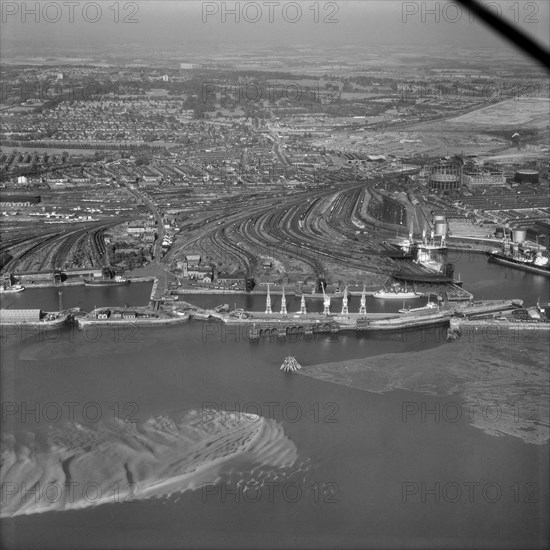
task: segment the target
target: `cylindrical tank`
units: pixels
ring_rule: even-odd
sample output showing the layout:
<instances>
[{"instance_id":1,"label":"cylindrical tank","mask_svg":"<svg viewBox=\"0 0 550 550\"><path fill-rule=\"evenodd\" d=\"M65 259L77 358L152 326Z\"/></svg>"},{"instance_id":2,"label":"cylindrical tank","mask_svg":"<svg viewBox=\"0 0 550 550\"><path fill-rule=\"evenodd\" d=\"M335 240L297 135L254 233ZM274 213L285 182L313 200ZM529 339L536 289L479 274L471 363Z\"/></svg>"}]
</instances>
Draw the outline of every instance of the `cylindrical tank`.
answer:
<instances>
[{"instance_id":1,"label":"cylindrical tank","mask_svg":"<svg viewBox=\"0 0 550 550\"><path fill-rule=\"evenodd\" d=\"M446 236L447 232L447 224L445 220L435 220L434 229L434 235L437 236Z\"/></svg>"},{"instance_id":2,"label":"cylindrical tank","mask_svg":"<svg viewBox=\"0 0 550 550\"><path fill-rule=\"evenodd\" d=\"M531 169L518 169L515 174L515 181L519 183L539 183L539 171Z\"/></svg>"},{"instance_id":3,"label":"cylindrical tank","mask_svg":"<svg viewBox=\"0 0 550 550\"><path fill-rule=\"evenodd\" d=\"M523 229L515 229L513 230L512 231L512 239L514 243L522 243L526 241L527 233L527 231Z\"/></svg>"},{"instance_id":4,"label":"cylindrical tank","mask_svg":"<svg viewBox=\"0 0 550 550\"><path fill-rule=\"evenodd\" d=\"M504 237L504 228L500 227L497 227L495 231L495 237L499 239L505 238Z\"/></svg>"}]
</instances>

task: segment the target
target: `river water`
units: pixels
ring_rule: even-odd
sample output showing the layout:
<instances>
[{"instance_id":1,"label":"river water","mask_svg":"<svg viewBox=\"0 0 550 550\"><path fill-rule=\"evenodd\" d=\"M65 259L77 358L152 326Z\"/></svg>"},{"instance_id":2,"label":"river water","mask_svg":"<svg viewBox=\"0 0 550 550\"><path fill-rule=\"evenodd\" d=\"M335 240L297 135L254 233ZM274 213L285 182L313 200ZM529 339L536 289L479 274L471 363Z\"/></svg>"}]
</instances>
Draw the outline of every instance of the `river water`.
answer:
<instances>
[{"instance_id":1,"label":"river water","mask_svg":"<svg viewBox=\"0 0 550 550\"><path fill-rule=\"evenodd\" d=\"M472 347L463 339L459 347L445 341L443 328L378 336L335 335L306 340L249 342L245 335L214 324L191 322L180 326L151 329L102 330L85 333L68 328L50 333L44 341L31 332L6 331L2 339L3 505L11 517L2 518L2 545L18 548L270 548L275 547L436 548L446 547L507 548L546 547L548 540L548 439L533 443L516 432L480 427L465 415L455 422L456 405L465 395L458 380L456 388L444 388L443 380L434 385L440 349L442 371L455 348L458 357ZM478 255L454 260L466 288L485 298L517 297L531 303L548 299L548 280L488 263ZM358 384L344 368L334 380L280 373L279 365L290 352L307 369L315 365L384 356L389 369L395 356L401 369L422 372L422 379L400 378L382 393ZM539 359L548 343L504 340L491 343L509 351L517 366L516 386L526 398L516 410L522 418L530 414L535 388L544 390L548 372ZM148 301L150 284L103 289L72 287L63 291L63 307L142 304ZM490 376L498 376L499 356L492 359L490 354L465 356L462 377L475 370L480 376L467 382L481 400ZM42 289L2 298L3 307L57 309L57 289ZM188 300L201 305L232 304L262 311L266 301L260 296L194 296ZM66 490L68 471L76 488L74 498L44 495L46 484ZM493 409L473 409L491 421L496 406L513 411L516 404L493 397ZM129 486L129 493L107 492L107 485ZM544 434L544 414L535 427Z\"/></svg>"}]
</instances>

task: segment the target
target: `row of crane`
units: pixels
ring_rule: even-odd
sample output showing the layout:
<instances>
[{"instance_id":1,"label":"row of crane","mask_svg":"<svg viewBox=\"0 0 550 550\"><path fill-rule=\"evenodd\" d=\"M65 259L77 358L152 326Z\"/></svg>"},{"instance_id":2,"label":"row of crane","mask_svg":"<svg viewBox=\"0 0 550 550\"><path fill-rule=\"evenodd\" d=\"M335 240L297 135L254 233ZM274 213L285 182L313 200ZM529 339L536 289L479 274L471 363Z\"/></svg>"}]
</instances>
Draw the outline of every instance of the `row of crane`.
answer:
<instances>
[{"instance_id":1,"label":"row of crane","mask_svg":"<svg viewBox=\"0 0 550 550\"><path fill-rule=\"evenodd\" d=\"M321 284L323 293L323 315L330 315L331 297L326 294L324 286ZM274 283L264 283L267 289L265 314L273 314L271 301L270 286ZM341 315L349 315L348 296L348 287L346 286L343 294ZM288 315L286 299L285 289L283 285L282 292L280 315ZM366 314L366 289L363 287L360 303L359 314ZM300 310L296 313L303 315L307 314L305 295L302 294L300 306Z\"/></svg>"}]
</instances>

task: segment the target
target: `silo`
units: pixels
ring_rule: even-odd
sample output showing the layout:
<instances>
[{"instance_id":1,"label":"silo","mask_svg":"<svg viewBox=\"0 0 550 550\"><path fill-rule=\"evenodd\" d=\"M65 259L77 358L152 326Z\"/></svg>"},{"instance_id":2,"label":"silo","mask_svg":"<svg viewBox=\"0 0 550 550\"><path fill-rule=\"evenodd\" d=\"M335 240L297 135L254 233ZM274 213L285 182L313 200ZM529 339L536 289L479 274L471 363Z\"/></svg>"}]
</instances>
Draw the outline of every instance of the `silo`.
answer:
<instances>
[{"instance_id":1,"label":"silo","mask_svg":"<svg viewBox=\"0 0 550 550\"><path fill-rule=\"evenodd\" d=\"M442 237L447 235L447 219L443 216L434 216L434 234L438 237Z\"/></svg>"},{"instance_id":2,"label":"silo","mask_svg":"<svg viewBox=\"0 0 550 550\"><path fill-rule=\"evenodd\" d=\"M523 229L513 229L512 232L512 241L515 243L522 243L526 241L527 231Z\"/></svg>"}]
</instances>

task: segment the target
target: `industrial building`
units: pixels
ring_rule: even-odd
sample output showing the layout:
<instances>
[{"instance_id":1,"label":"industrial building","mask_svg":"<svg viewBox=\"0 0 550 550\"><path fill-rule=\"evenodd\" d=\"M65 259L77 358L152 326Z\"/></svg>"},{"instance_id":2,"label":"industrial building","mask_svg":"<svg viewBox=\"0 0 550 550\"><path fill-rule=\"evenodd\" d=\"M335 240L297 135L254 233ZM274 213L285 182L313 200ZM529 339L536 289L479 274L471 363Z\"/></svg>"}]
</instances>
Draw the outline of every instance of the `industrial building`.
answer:
<instances>
[{"instance_id":1,"label":"industrial building","mask_svg":"<svg viewBox=\"0 0 550 550\"><path fill-rule=\"evenodd\" d=\"M36 322L40 321L42 313L40 309L23 309L19 310L11 309L0 309L0 323L13 323Z\"/></svg>"},{"instance_id":2,"label":"industrial building","mask_svg":"<svg viewBox=\"0 0 550 550\"><path fill-rule=\"evenodd\" d=\"M495 172L479 172L463 173L463 183L469 187L482 186L505 186L506 182L506 178L502 172L497 171Z\"/></svg>"},{"instance_id":3,"label":"industrial building","mask_svg":"<svg viewBox=\"0 0 550 550\"><path fill-rule=\"evenodd\" d=\"M0 202L3 207L29 207L37 204L41 202L41 195L15 194L0 194Z\"/></svg>"}]
</instances>

